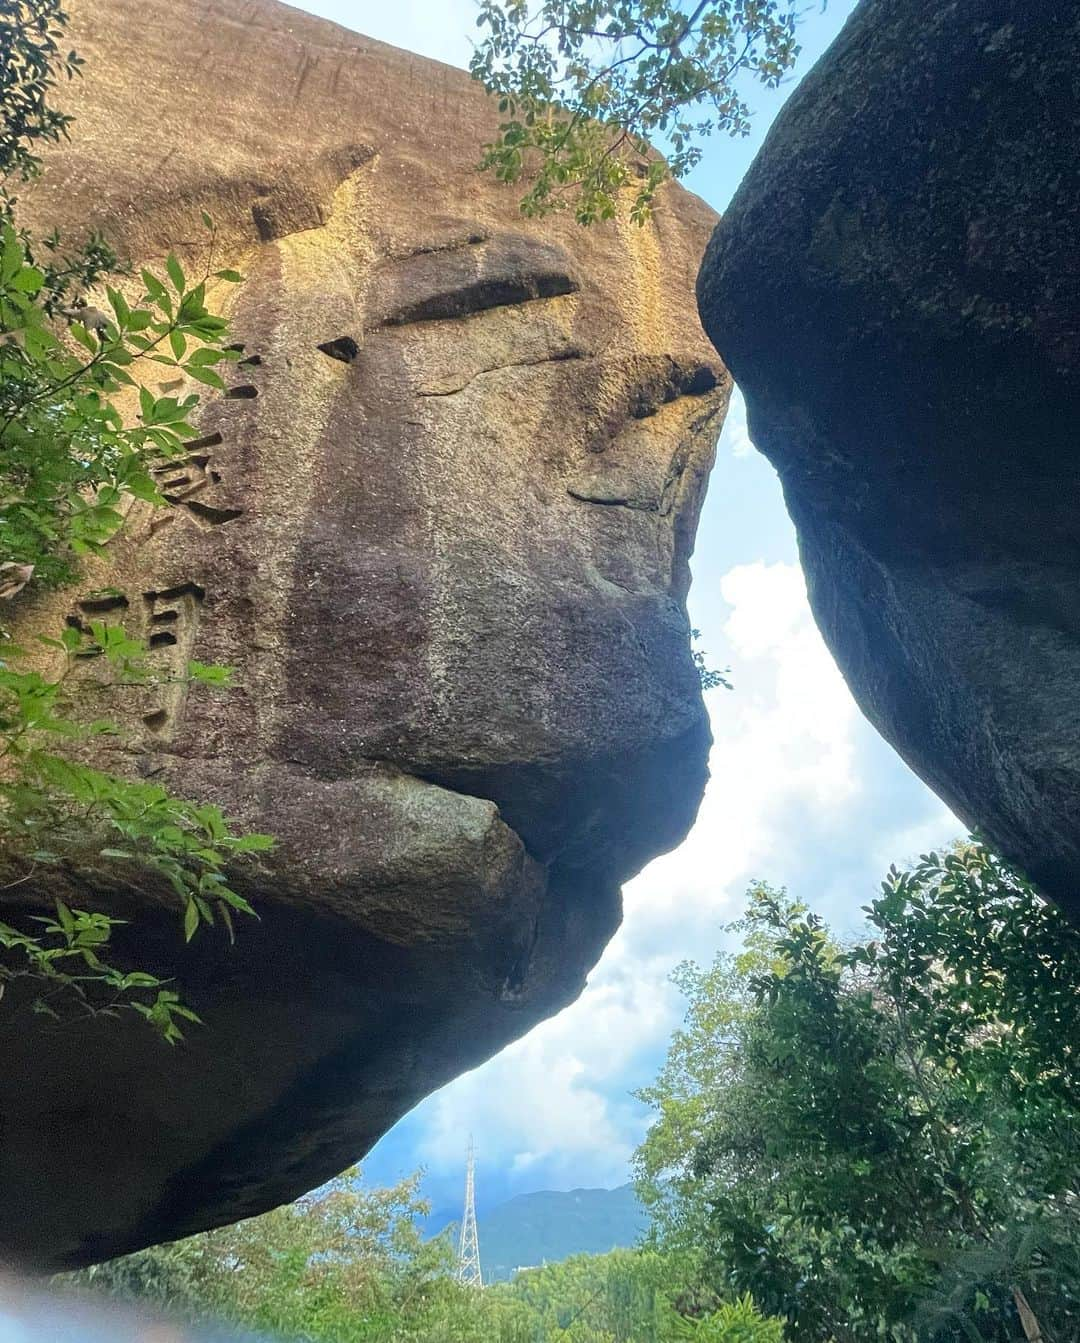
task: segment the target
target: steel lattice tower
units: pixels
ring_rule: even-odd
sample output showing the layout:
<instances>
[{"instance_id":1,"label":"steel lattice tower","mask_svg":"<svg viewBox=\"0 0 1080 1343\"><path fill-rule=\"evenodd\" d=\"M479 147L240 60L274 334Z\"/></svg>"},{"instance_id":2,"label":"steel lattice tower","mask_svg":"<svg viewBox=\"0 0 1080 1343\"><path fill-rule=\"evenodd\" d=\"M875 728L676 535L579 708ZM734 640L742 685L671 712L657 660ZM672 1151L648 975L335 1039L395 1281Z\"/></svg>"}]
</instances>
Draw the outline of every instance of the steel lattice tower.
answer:
<instances>
[{"instance_id":1,"label":"steel lattice tower","mask_svg":"<svg viewBox=\"0 0 1080 1343\"><path fill-rule=\"evenodd\" d=\"M475 1155L471 1138L468 1151L464 1208L460 1236L456 1281L466 1286L483 1288L474 1197L475 1189Z\"/></svg>"}]
</instances>

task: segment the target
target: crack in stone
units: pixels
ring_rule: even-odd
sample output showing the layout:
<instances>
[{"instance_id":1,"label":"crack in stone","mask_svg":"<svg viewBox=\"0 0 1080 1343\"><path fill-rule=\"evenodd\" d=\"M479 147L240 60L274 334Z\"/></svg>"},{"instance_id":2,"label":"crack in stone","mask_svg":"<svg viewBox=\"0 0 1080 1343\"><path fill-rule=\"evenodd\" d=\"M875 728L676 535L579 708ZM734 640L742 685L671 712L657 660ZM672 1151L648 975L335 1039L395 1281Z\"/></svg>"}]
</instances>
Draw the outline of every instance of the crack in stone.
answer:
<instances>
[{"instance_id":1,"label":"crack in stone","mask_svg":"<svg viewBox=\"0 0 1080 1343\"><path fill-rule=\"evenodd\" d=\"M667 517L672 513L679 484L691 464L691 452L688 448L678 450L672 457L657 497L650 499L629 496L609 495L587 492L588 487L567 486L567 494L575 500L604 507L623 507L636 511ZM712 421L726 409L724 403L710 407L705 413L693 419L687 431L693 440L704 430L708 428ZM675 400L680 400L687 396L697 396L702 394L691 391L680 394ZM595 490L603 489L602 485L596 485Z\"/></svg>"},{"instance_id":2,"label":"crack in stone","mask_svg":"<svg viewBox=\"0 0 1080 1343\"><path fill-rule=\"evenodd\" d=\"M660 505L655 501L636 500L629 497L624 498L614 497L600 497L580 492L571 487L567 487L567 492L569 496L579 501L606 507L625 507L632 510L657 514L661 512Z\"/></svg>"},{"instance_id":3,"label":"crack in stone","mask_svg":"<svg viewBox=\"0 0 1080 1343\"><path fill-rule=\"evenodd\" d=\"M473 229L467 235L428 244L423 244L411 250L389 252L385 259L392 262L407 261L416 257L463 250L469 247L478 246L491 240L491 233Z\"/></svg>"},{"instance_id":4,"label":"crack in stone","mask_svg":"<svg viewBox=\"0 0 1080 1343\"><path fill-rule=\"evenodd\" d=\"M417 395L435 398L453 396L465 390L480 377L496 372L513 368L538 367L547 364L581 360L586 360L593 357L586 352L574 346L562 352L534 359L519 360L493 366L479 370L459 385L450 389L437 391L420 389Z\"/></svg>"}]
</instances>

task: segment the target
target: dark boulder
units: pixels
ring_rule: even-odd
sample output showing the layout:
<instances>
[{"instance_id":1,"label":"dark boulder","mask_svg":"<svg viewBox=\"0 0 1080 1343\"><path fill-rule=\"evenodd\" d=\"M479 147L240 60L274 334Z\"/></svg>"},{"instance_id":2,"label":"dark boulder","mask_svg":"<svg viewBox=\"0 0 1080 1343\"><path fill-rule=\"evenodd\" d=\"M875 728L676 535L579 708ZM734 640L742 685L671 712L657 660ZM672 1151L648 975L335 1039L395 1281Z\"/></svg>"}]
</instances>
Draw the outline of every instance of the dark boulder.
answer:
<instances>
[{"instance_id":1,"label":"dark boulder","mask_svg":"<svg viewBox=\"0 0 1080 1343\"><path fill-rule=\"evenodd\" d=\"M747 398L752 438L778 470L796 526L815 616L865 714L932 788L1064 906L1080 914L1080 10L1064 0L1022 6L1006 0L865 0L787 105L710 243L698 285L703 322Z\"/></svg>"}]
</instances>

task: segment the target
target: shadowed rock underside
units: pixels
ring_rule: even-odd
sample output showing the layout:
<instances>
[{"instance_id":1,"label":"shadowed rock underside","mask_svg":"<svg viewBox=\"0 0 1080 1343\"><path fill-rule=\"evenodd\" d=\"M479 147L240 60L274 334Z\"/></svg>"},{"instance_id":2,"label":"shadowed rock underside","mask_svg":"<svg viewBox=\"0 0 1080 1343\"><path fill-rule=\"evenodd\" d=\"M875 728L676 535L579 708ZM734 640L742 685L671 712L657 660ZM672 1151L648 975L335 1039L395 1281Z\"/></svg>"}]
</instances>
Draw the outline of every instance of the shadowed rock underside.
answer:
<instances>
[{"instance_id":1,"label":"shadowed rock underside","mask_svg":"<svg viewBox=\"0 0 1080 1343\"><path fill-rule=\"evenodd\" d=\"M1080 456L1080 12L1062 0L1024 7L998 0L863 0L841 35L789 101L710 244L698 286L703 321L747 398L753 440L777 467L796 526L815 617L867 717L952 808L1080 918Z\"/></svg>"}]
</instances>

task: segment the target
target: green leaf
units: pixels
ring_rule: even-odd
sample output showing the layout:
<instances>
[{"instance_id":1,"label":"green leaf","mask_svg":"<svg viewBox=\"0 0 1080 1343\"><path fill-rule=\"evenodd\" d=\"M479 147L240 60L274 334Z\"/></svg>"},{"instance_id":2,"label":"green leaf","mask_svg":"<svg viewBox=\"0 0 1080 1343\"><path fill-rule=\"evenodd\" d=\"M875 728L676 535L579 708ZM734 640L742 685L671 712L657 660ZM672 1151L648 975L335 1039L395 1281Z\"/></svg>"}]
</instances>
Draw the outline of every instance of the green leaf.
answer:
<instances>
[{"instance_id":1,"label":"green leaf","mask_svg":"<svg viewBox=\"0 0 1080 1343\"><path fill-rule=\"evenodd\" d=\"M275 847L276 841L274 837L268 834L250 833L238 837L233 844L234 851L238 853L259 852L269 851Z\"/></svg>"},{"instance_id":2,"label":"green leaf","mask_svg":"<svg viewBox=\"0 0 1080 1343\"><path fill-rule=\"evenodd\" d=\"M123 369L111 363L103 362L98 367L110 377L119 383L133 387L137 385L132 377Z\"/></svg>"},{"instance_id":3,"label":"green leaf","mask_svg":"<svg viewBox=\"0 0 1080 1343\"><path fill-rule=\"evenodd\" d=\"M99 347L98 342L82 324L77 322L73 322L68 326L68 331L75 340L92 354L96 353Z\"/></svg>"},{"instance_id":4,"label":"green leaf","mask_svg":"<svg viewBox=\"0 0 1080 1343\"><path fill-rule=\"evenodd\" d=\"M218 349L206 347L202 347L193 352L188 361L187 367L203 367L220 362L228 358L228 352Z\"/></svg>"},{"instance_id":5,"label":"green leaf","mask_svg":"<svg viewBox=\"0 0 1080 1343\"><path fill-rule=\"evenodd\" d=\"M35 295L40 291L45 279L44 273L35 267L27 266L20 271L11 282L11 287L18 292Z\"/></svg>"},{"instance_id":6,"label":"green leaf","mask_svg":"<svg viewBox=\"0 0 1080 1343\"><path fill-rule=\"evenodd\" d=\"M252 917L256 917L254 910L245 899L227 887L220 892L219 897L221 902Z\"/></svg>"},{"instance_id":7,"label":"green leaf","mask_svg":"<svg viewBox=\"0 0 1080 1343\"><path fill-rule=\"evenodd\" d=\"M141 272L141 278L150 298L155 301L168 298L168 293L161 281L148 270L144 269Z\"/></svg>"},{"instance_id":8,"label":"green leaf","mask_svg":"<svg viewBox=\"0 0 1080 1343\"><path fill-rule=\"evenodd\" d=\"M186 942L190 942L197 931L200 921L200 913L194 898L189 898L185 909L184 920L184 936Z\"/></svg>"},{"instance_id":9,"label":"green leaf","mask_svg":"<svg viewBox=\"0 0 1080 1343\"><path fill-rule=\"evenodd\" d=\"M152 477L141 471L130 472L125 478L124 483L125 490L134 497L159 506L167 504Z\"/></svg>"},{"instance_id":10,"label":"green leaf","mask_svg":"<svg viewBox=\"0 0 1080 1343\"><path fill-rule=\"evenodd\" d=\"M130 308L120 291L110 286L106 286L107 295L111 306L116 315L119 327L124 328L130 315Z\"/></svg>"},{"instance_id":11,"label":"green leaf","mask_svg":"<svg viewBox=\"0 0 1080 1343\"><path fill-rule=\"evenodd\" d=\"M9 223L4 223L2 231L3 245L0 254L0 285L9 285L23 266L25 257L25 248L15 228Z\"/></svg>"},{"instance_id":12,"label":"green leaf","mask_svg":"<svg viewBox=\"0 0 1080 1343\"><path fill-rule=\"evenodd\" d=\"M202 338L206 340L215 340L227 330L228 324L225 319L211 315L205 315L190 323L191 329Z\"/></svg>"},{"instance_id":13,"label":"green leaf","mask_svg":"<svg viewBox=\"0 0 1080 1343\"><path fill-rule=\"evenodd\" d=\"M220 687L229 685L234 669L230 667L216 664L206 664L193 660L187 663L187 674L192 679L211 686Z\"/></svg>"},{"instance_id":14,"label":"green leaf","mask_svg":"<svg viewBox=\"0 0 1080 1343\"><path fill-rule=\"evenodd\" d=\"M219 390L225 390L226 385L221 377L211 369L204 367L193 366L189 363L186 367L188 374L197 381Z\"/></svg>"},{"instance_id":15,"label":"green leaf","mask_svg":"<svg viewBox=\"0 0 1080 1343\"><path fill-rule=\"evenodd\" d=\"M170 279L178 294L183 294L186 286L186 278L180 263L174 253L170 253L166 262L166 269Z\"/></svg>"}]
</instances>

